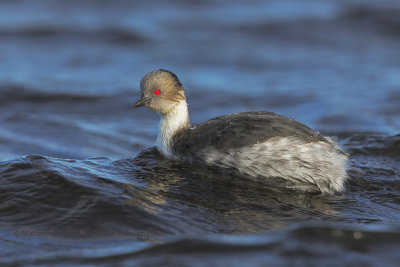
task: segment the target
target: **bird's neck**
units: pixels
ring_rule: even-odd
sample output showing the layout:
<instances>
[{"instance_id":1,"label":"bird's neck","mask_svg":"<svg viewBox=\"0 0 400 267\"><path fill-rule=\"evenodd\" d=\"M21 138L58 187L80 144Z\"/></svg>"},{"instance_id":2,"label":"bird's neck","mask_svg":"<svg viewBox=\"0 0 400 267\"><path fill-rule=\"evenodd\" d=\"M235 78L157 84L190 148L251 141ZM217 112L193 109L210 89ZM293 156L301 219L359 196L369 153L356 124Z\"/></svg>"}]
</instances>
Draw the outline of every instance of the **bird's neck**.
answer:
<instances>
[{"instance_id":1,"label":"bird's neck","mask_svg":"<svg viewBox=\"0 0 400 267\"><path fill-rule=\"evenodd\" d=\"M157 139L157 147L160 152L165 156L170 158L174 158L171 147L172 143L172 139L175 133L176 133L183 129L190 127L189 117L187 104L185 100L181 100L177 106L173 110L167 114L160 114L161 121L160 119L159 133Z\"/></svg>"}]
</instances>

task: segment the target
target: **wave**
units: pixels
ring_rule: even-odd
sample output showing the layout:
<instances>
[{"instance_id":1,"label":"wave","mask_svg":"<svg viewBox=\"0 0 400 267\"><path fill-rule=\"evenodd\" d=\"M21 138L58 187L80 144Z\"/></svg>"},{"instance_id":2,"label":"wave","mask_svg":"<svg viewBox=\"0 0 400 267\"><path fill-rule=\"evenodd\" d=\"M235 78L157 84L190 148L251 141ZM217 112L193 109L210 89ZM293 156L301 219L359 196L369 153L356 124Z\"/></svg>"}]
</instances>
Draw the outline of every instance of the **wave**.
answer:
<instances>
[{"instance_id":1,"label":"wave","mask_svg":"<svg viewBox=\"0 0 400 267\"><path fill-rule=\"evenodd\" d=\"M105 40L113 43L128 44L139 44L147 42L149 40L142 35L130 29L120 28L117 27L111 28L86 29L79 26L73 27L69 27L45 25L32 25L21 26L12 28L0 28L0 37L4 38L7 37L30 38L28 39L37 38L62 38L66 37L77 40Z\"/></svg>"},{"instance_id":2,"label":"wave","mask_svg":"<svg viewBox=\"0 0 400 267\"><path fill-rule=\"evenodd\" d=\"M195 261L207 265L223 260L232 261L233 266L239 262L238 257L254 264L268 260L279 263L311 260L323 264L337 261L338 255L346 254L348 261L360 263L368 259L385 259L385 265L399 260L396 252L400 247L400 229L388 226L400 222L398 210L399 178L396 171L399 153L400 135L390 137L377 134L357 134L344 140L347 151L351 154L350 180L343 194L328 196L286 190L244 181L212 170L165 159L153 148L144 150L131 159L112 160L104 157L81 160L63 159L34 155L0 161L0 247L8 248L0 252L0 264L29 264L54 265L62 262L77 265L101 261L104 265L117 262L131 265L152 262L158 264L168 258L174 266ZM237 235L257 232L258 236ZM52 247L39 254L44 246ZM285 229L278 232L270 232L274 229Z\"/></svg>"},{"instance_id":3,"label":"wave","mask_svg":"<svg viewBox=\"0 0 400 267\"><path fill-rule=\"evenodd\" d=\"M122 265L137 266L150 265L155 266L168 264L168 266L187 266L195 263L200 266L213 266L223 262L232 266L242 266L244 261L249 266L257 266L267 263L278 265L285 265L307 266L311 263L321 265L340 263L346 265L362 265L367 262L395 266L400 259L397 252L400 248L400 228L393 226L380 226L376 225L366 226L343 225L301 224L284 231L255 236L248 235L236 236L215 236L211 235L171 239L159 244L138 245L120 242L108 247L79 249L64 249L56 252L34 253L26 253L17 257L1 257L0 262L4 264L33 265L50 266L55 264L82 265L93 263L100 263L105 266L118 264Z\"/></svg>"},{"instance_id":4,"label":"wave","mask_svg":"<svg viewBox=\"0 0 400 267\"><path fill-rule=\"evenodd\" d=\"M398 15L400 11L398 7L387 8L374 6L361 5L359 6L354 6L345 11L340 17L339 19L344 20L348 22L364 28L374 28L380 31L380 32L389 34L394 37L398 37L398 33L400 32L400 18Z\"/></svg>"},{"instance_id":5,"label":"wave","mask_svg":"<svg viewBox=\"0 0 400 267\"><path fill-rule=\"evenodd\" d=\"M112 161L106 158L99 158L87 160L65 160L33 155L26 157L0 162L0 204L1 218L3 229L44 229L53 231L70 230L79 236L79 230L103 231L114 227L121 230L134 227L145 229L160 230L162 226L154 223L163 219L152 218L151 214L132 205L127 205L124 195L126 184L120 184L128 181L118 178L124 174L123 168L116 173ZM98 223L106 218L107 224Z\"/></svg>"},{"instance_id":6,"label":"wave","mask_svg":"<svg viewBox=\"0 0 400 267\"><path fill-rule=\"evenodd\" d=\"M388 136L380 134L357 134L347 138L346 143L347 151L350 152L351 156L366 155L373 157L376 156L385 156L390 157L394 159L400 159L400 134L393 136Z\"/></svg>"},{"instance_id":7,"label":"wave","mask_svg":"<svg viewBox=\"0 0 400 267\"><path fill-rule=\"evenodd\" d=\"M2 104L25 101L26 102L34 102L38 103L47 102L74 102L72 103L81 102L87 102L96 101L106 97L105 96L99 95L88 95L72 93L66 93L50 92L39 90L35 88L23 87L25 86L14 84L8 85L1 85L0 90L2 93L3 98L0 98L0 104Z\"/></svg>"}]
</instances>

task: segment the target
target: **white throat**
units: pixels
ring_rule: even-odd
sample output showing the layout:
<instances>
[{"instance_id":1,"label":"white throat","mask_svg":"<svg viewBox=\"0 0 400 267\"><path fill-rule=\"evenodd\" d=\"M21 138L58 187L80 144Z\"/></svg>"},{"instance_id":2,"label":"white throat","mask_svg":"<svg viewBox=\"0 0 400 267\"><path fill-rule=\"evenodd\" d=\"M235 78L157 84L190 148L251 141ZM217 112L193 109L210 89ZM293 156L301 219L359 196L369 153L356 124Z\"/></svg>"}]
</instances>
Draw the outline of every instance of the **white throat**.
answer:
<instances>
[{"instance_id":1,"label":"white throat","mask_svg":"<svg viewBox=\"0 0 400 267\"><path fill-rule=\"evenodd\" d=\"M172 138L175 133L180 130L190 125L189 122L188 108L185 100L181 100L180 102L172 111L165 115L159 114L161 119L160 122L159 132L156 143L158 150L165 156L170 158L174 158L171 147L172 143Z\"/></svg>"}]
</instances>

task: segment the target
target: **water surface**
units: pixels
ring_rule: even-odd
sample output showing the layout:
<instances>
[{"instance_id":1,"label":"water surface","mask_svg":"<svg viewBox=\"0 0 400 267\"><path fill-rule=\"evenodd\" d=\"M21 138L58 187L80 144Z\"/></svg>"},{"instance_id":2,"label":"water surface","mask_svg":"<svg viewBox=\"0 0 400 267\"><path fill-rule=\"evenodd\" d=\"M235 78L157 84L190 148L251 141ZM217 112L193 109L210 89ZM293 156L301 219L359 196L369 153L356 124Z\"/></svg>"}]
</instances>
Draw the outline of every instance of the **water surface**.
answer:
<instances>
[{"instance_id":1,"label":"water surface","mask_svg":"<svg viewBox=\"0 0 400 267\"><path fill-rule=\"evenodd\" d=\"M400 4L396 1L248 1L163 1L28 1L19 0L0 2L0 264L41 265L122 264L131 265L241 265L244 258L249 265L269 263L275 265L344 264L392 266L399 262L400 182L400 59L397 55L400 29ZM165 159L154 148L158 122L158 115L144 109L132 110L131 106L139 97L139 80L146 72L163 67L175 71L186 89L192 124L220 115L241 111L266 110L289 116L329 136L336 136L343 149L350 154L349 171L350 179L343 194L330 196L273 188Z\"/></svg>"}]
</instances>

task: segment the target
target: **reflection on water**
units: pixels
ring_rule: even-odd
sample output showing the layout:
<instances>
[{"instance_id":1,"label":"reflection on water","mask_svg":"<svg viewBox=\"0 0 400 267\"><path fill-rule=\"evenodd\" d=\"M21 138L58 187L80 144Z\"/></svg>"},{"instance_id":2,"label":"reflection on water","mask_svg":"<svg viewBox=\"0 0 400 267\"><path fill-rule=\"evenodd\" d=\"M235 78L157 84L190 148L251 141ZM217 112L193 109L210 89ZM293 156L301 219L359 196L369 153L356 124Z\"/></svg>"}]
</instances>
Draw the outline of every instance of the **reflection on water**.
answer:
<instances>
[{"instance_id":1,"label":"reflection on water","mask_svg":"<svg viewBox=\"0 0 400 267\"><path fill-rule=\"evenodd\" d=\"M351 153L350 180L345 193L338 195L323 195L266 186L241 179L223 177L211 170L164 159L154 148L144 150L133 159L112 161L107 158L95 158L84 160L67 160L38 156L30 156L4 161L0 165L0 171L2 178L0 187L2 220L2 243L24 250L27 256L17 261L21 263L49 263L65 260L78 264L86 258L125 261L131 261L154 250L158 262L163 255L174 255L176 261L181 262L177 254L202 250L209 255L206 262L222 257L219 253L227 249L245 255L249 249L258 255L256 259L261 260L263 253L257 254L260 249L279 259L284 253L287 244L299 253L293 260L304 255L296 244L304 242L303 249L317 254L319 245L312 245L316 241L338 246L338 253L347 253L350 258L359 246L372 247L393 234L388 251L398 246L398 230L377 225L395 225L399 220L397 193L400 185L397 173L399 136L365 135L350 136L345 142L345 148ZM272 230L284 229L299 222L315 222L310 226L298 226L298 230L283 232L263 237L249 236L238 237L221 242L229 234L262 234ZM75 246L81 247L90 244L91 250L87 253L72 257L71 251L62 249L66 246ZM13 248L4 251L3 263L16 261L13 256ZM43 249L43 244L52 245L45 256L36 257L34 252ZM168 242L168 246L151 246ZM272 241L277 250L270 250ZM207 247L215 247L215 252L209 251ZM394 259L397 255L386 252ZM204 235L217 234L203 239ZM375 225L371 228L366 227L371 223ZM330 227L321 226L328 223ZM51 252L58 250L61 254ZM181 241L173 241L180 237Z\"/></svg>"},{"instance_id":2,"label":"reflection on water","mask_svg":"<svg viewBox=\"0 0 400 267\"><path fill-rule=\"evenodd\" d=\"M398 53L400 6L398 1L249 1L186 1L175 0L163 2L145 1L31 1L20 0L0 2L0 264L78 265L95 263L110 265L116 262L132 265L155 264L188 265L194 262L209 266L224 261L236 266L244 258L250 266L267 262L276 265L305 262L336 263L339 258L349 264L366 263L385 266L398 262L400 207L399 193L400 127L399 89L400 58ZM259 184L203 167L165 160L153 147L157 133L158 116L151 112L129 108L139 95L139 79L147 72L159 67L176 71L186 90L193 124L224 114L252 110L273 111L293 118L325 134L338 136L339 142L350 155L349 180L344 194L328 196Z\"/></svg>"}]
</instances>

